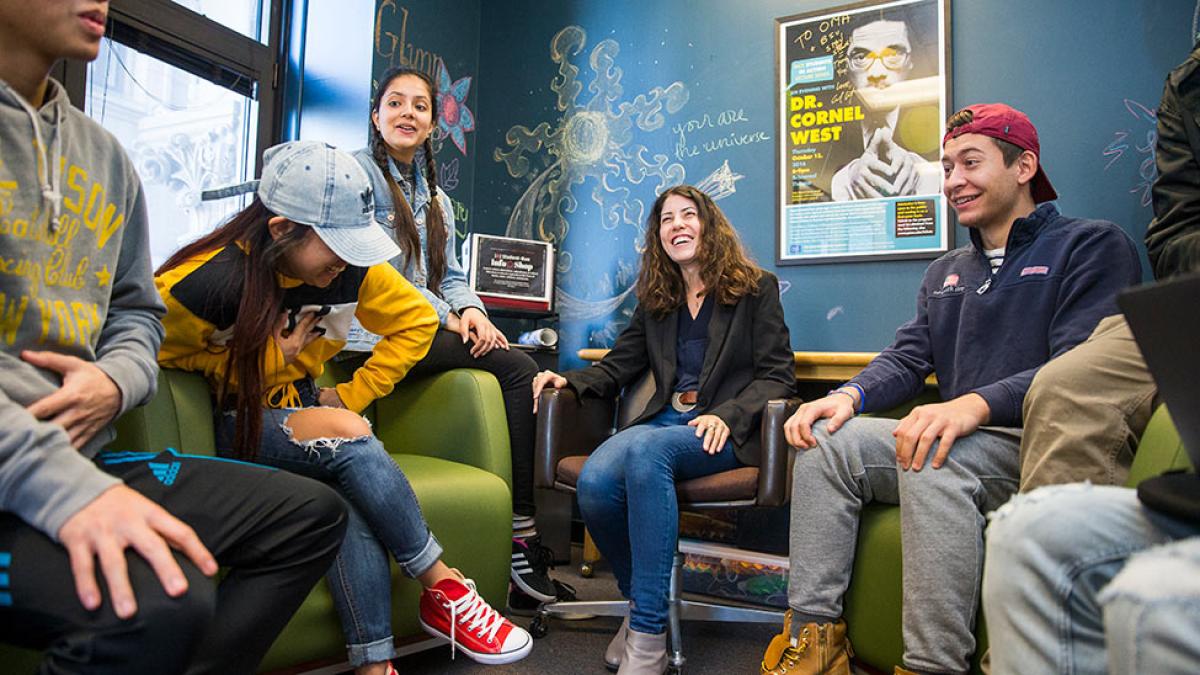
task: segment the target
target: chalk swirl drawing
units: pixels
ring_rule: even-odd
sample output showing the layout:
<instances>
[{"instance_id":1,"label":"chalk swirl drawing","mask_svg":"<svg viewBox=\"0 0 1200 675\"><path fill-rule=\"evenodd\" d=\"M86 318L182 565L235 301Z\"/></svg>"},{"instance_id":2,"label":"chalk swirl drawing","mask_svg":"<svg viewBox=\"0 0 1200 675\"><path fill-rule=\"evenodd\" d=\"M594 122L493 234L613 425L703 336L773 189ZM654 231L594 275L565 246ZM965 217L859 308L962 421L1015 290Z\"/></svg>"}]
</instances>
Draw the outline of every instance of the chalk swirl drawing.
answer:
<instances>
[{"instance_id":1,"label":"chalk swirl drawing","mask_svg":"<svg viewBox=\"0 0 1200 675\"><path fill-rule=\"evenodd\" d=\"M437 128L438 140L449 137L457 148L463 155L467 155L467 143L465 134L475 130L475 117L466 104L472 77L465 77L452 81L444 61L439 59L437 75L437 100L439 114Z\"/></svg>"},{"instance_id":2,"label":"chalk swirl drawing","mask_svg":"<svg viewBox=\"0 0 1200 675\"><path fill-rule=\"evenodd\" d=\"M544 121L531 130L522 124L511 127L506 134L507 150L496 148L493 159L504 163L510 176L531 180L511 212L506 231L508 236L553 242L560 247L570 228L568 217L580 206L572 188L593 183L589 198L599 206L598 226L610 231L626 224L641 232L646 206L630 187L656 178L655 194L684 180L685 170L681 164L671 162L666 154L655 154L634 140L634 131L652 132L665 126L665 114L677 113L690 98L686 86L678 80L623 101L622 69L615 64L620 47L614 39L601 40L588 54L587 65L591 72L585 96L579 68L570 60L585 51L587 34L580 26L566 26L551 39L550 58L559 67L549 86L556 95L556 109L562 114L553 125ZM587 301L558 289L557 301L560 318L571 320L593 319L611 314L630 293L637 271L618 268L615 280L604 279L606 298ZM565 250L558 257L559 273L570 270L572 255Z\"/></svg>"},{"instance_id":3,"label":"chalk swirl drawing","mask_svg":"<svg viewBox=\"0 0 1200 675\"><path fill-rule=\"evenodd\" d=\"M1134 119L1134 128L1115 131L1113 139L1104 149L1102 155L1106 158L1105 171L1129 154L1133 160L1138 162L1136 183L1128 192L1140 195L1140 205L1145 207L1151 204L1151 189L1157 176L1157 167L1154 154L1157 138L1157 109L1148 107L1132 99L1124 99L1124 107Z\"/></svg>"}]
</instances>

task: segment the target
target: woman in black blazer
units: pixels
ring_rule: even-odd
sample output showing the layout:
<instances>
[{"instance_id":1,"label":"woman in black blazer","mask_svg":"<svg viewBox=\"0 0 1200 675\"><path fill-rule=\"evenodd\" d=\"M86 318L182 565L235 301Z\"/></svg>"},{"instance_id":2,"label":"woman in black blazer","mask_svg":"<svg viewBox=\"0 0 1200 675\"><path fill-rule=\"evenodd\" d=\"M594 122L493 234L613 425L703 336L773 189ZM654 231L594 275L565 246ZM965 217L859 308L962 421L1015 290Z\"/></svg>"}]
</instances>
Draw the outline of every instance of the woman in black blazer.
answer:
<instances>
[{"instance_id":1,"label":"woman in black blazer","mask_svg":"<svg viewBox=\"0 0 1200 675\"><path fill-rule=\"evenodd\" d=\"M562 374L541 371L533 381L534 403L544 387L572 387L579 396L613 396L650 369L657 387L647 407L630 425L603 443L588 459L577 484L579 506L592 537L613 568L622 595L631 601L631 612L607 650L605 660L623 675L661 674L665 669L669 579L679 530L675 483L759 462L758 427L763 406L770 399L790 396L794 381L793 356L781 306L777 279L750 260L726 217L706 194L686 184L666 190L656 201L647 223L645 248L636 289L639 304L628 327L620 334L610 352L596 365Z\"/></svg>"}]
</instances>

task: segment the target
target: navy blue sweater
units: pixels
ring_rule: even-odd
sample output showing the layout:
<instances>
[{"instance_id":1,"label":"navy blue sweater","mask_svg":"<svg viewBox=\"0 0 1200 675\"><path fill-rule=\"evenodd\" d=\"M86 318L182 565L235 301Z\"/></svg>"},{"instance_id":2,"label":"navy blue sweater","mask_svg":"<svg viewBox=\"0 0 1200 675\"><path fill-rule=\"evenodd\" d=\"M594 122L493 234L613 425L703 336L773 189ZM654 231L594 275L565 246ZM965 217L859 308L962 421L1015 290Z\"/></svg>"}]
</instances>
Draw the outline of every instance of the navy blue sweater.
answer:
<instances>
[{"instance_id":1,"label":"navy blue sweater","mask_svg":"<svg viewBox=\"0 0 1200 675\"><path fill-rule=\"evenodd\" d=\"M1045 203L1027 217L1015 221L1008 238L1003 266L992 276L977 232L971 229L972 244L955 249L934 261L926 270L917 298L917 315L898 329L893 343L852 380L866 391L865 412L887 410L918 395L928 374L935 371L943 401L975 391L990 405L989 425L1021 427L1023 399L1036 371L1045 363L1086 339L1102 317L1117 313L1115 298L1120 290L1141 280L1141 265L1133 241L1112 222L1063 217L1052 203Z\"/></svg>"}]
</instances>

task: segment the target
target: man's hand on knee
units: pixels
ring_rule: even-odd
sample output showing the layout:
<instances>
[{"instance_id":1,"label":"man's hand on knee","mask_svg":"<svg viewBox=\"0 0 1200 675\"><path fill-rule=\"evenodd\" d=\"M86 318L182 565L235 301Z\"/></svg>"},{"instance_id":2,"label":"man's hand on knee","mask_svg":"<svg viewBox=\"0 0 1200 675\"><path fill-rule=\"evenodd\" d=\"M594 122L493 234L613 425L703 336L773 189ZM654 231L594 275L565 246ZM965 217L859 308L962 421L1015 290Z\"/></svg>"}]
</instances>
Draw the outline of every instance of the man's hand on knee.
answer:
<instances>
[{"instance_id":1,"label":"man's hand on knee","mask_svg":"<svg viewBox=\"0 0 1200 675\"><path fill-rule=\"evenodd\" d=\"M988 421L991 411L984 399L976 393L970 393L947 402L918 406L902 419L893 432L896 442L897 461L904 470L918 471L923 467L932 444L939 441L937 450L931 462L932 468L937 469L943 465L956 439L971 434Z\"/></svg>"},{"instance_id":2,"label":"man's hand on knee","mask_svg":"<svg viewBox=\"0 0 1200 675\"><path fill-rule=\"evenodd\" d=\"M821 419L828 419L827 431L832 434L847 420L854 416L857 399L853 394L847 393L843 395L840 391L814 401L803 404L797 410L784 424L785 438L790 445L802 449L809 449L816 446L816 441L812 434L812 424Z\"/></svg>"},{"instance_id":3,"label":"man's hand on knee","mask_svg":"<svg viewBox=\"0 0 1200 675\"><path fill-rule=\"evenodd\" d=\"M125 620L136 613L137 605L128 575L124 551L130 547L148 561L168 595L176 598L187 591L188 583L168 547L178 548L205 574L211 576L217 572L217 563L192 529L160 506L127 486L119 485L106 491L68 519L59 530L58 537L68 552L79 599L86 609L95 610L100 606L101 598L95 574L95 562L98 557L116 615Z\"/></svg>"}]
</instances>

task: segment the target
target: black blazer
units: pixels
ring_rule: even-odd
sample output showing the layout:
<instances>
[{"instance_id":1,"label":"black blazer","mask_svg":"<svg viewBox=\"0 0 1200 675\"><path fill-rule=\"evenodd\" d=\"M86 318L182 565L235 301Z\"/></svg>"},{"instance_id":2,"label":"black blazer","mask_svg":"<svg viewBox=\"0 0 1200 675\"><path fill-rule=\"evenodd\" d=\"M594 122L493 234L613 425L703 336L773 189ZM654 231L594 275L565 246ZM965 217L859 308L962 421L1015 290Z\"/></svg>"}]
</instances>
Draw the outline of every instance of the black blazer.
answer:
<instances>
[{"instance_id":1,"label":"black blazer","mask_svg":"<svg viewBox=\"0 0 1200 675\"><path fill-rule=\"evenodd\" d=\"M729 426L738 459L747 465L758 465L760 453L759 422L764 405L769 399L790 397L794 389L794 359L780 301L778 282L774 274L764 271L756 294L744 296L733 306L716 303L708 328L709 341L700 375L697 408L700 414L716 414ZM655 378L655 391L645 409L633 419L629 426L641 423L658 413L669 403L675 381L677 329L677 315L675 311L660 319L645 313L639 305L635 310L631 321L604 358L592 366L562 374L583 402L587 396L611 397L633 383L649 368Z\"/></svg>"}]
</instances>

